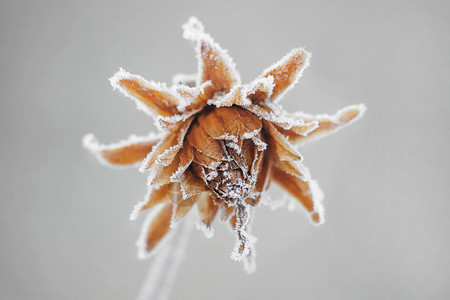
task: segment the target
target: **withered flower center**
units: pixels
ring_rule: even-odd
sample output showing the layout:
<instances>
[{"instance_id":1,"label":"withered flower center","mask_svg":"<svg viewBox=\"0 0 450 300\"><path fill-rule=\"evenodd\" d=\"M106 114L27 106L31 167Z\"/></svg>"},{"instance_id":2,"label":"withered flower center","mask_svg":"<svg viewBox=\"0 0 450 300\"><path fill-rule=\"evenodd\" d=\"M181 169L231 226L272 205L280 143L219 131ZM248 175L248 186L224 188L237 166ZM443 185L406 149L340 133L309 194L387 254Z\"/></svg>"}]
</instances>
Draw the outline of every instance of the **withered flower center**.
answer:
<instances>
[{"instance_id":1,"label":"withered flower center","mask_svg":"<svg viewBox=\"0 0 450 300\"><path fill-rule=\"evenodd\" d=\"M254 141L256 139L263 143L265 139L261 133L262 121L250 112L238 106L220 107L209 106L196 118L186 135L186 139L192 147L194 152L194 160L191 166L194 174L200 179L221 199L230 206L250 198L254 198L253 192L257 177L255 173L256 164L262 155ZM254 120L258 120L250 126L247 124ZM225 135L220 134L224 132L230 133Z\"/></svg>"}]
</instances>

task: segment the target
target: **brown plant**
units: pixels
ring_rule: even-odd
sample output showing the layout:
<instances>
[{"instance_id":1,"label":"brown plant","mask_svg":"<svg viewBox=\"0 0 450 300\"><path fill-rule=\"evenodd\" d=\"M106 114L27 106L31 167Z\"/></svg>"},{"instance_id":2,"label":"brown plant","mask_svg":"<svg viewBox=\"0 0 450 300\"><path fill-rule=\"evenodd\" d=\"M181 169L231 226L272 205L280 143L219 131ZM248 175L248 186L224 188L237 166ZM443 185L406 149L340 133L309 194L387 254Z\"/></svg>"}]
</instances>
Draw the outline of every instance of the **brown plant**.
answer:
<instances>
[{"instance_id":1,"label":"brown plant","mask_svg":"<svg viewBox=\"0 0 450 300\"><path fill-rule=\"evenodd\" d=\"M176 83L170 88L163 84L148 81L121 69L110 80L114 88L136 101L138 108L155 117L155 123L163 134L144 137L132 136L126 141L110 145L100 145L93 135L86 135L84 144L105 163L122 166L140 163L140 172L150 170L149 183L150 188L145 200L137 205L132 217L145 210L155 208L152 216L146 224L140 243L142 257L152 252L170 230L196 206L200 226L208 236L212 234L212 222L219 215L220 219L229 223L237 236L237 242L232 257L237 260L245 258L249 269L254 257L253 238L248 231L252 208L259 206L272 179L298 200L308 212L313 223L319 224L323 222L323 210L320 203L321 192L301 163L302 157L292 144L302 144L336 131L360 117L365 109L363 105L347 107L330 116L324 115L314 116L302 113L290 114L282 110L276 103L297 82L303 71L309 64L310 54L302 49L294 49L281 60L270 67L251 83L243 85L230 57L204 30L202 24L193 17L183 27L185 38L195 42L199 64L197 76L177 76Z\"/></svg>"}]
</instances>

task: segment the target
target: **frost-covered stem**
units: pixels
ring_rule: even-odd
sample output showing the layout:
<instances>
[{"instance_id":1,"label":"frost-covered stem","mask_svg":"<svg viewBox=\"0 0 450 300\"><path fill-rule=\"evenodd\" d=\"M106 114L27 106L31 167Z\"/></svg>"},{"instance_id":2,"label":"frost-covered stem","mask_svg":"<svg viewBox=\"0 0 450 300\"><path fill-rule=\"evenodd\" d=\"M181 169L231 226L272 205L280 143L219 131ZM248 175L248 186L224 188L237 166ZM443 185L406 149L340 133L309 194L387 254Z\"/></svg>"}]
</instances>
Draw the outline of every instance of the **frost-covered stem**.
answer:
<instances>
[{"instance_id":1,"label":"frost-covered stem","mask_svg":"<svg viewBox=\"0 0 450 300\"><path fill-rule=\"evenodd\" d=\"M238 237L237 242L235 248L231 258L239 261L243 259L249 253L250 249L250 245L249 236L246 230L246 228L250 218L250 211L249 206L242 201L238 201L236 205L236 224L235 231Z\"/></svg>"},{"instance_id":2,"label":"frost-covered stem","mask_svg":"<svg viewBox=\"0 0 450 300\"><path fill-rule=\"evenodd\" d=\"M192 222L189 220L182 220L176 227L167 243L159 253L153 260L150 270L138 296L137 300L166 300L170 295L170 290L176 278L178 268L184 257L185 247L192 228Z\"/></svg>"}]
</instances>

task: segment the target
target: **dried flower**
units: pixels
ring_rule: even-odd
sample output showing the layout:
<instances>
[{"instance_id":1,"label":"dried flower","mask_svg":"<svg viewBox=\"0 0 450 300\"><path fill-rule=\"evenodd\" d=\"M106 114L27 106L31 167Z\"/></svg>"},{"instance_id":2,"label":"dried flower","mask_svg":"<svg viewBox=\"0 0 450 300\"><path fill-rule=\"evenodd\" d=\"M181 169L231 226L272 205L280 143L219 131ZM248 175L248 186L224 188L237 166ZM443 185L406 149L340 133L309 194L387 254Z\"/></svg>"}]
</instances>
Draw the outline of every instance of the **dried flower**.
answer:
<instances>
[{"instance_id":1,"label":"dried flower","mask_svg":"<svg viewBox=\"0 0 450 300\"><path fill-rule=\"evenodd\" d=\"M145 200L136 206L131 218L135 219L139 212L155 207L145 226L139 243L141 256L146 256L153 251L170 230L196 206L199 218L198 223L208 237L212 235L212 222L218 216L232 226L237 238L237 243L231 257L236 260L244 259L247 269L252 269L254 256L253 241L249 226L253 208L261 204L261 199L272 180L288 191L304 206L313 223L319 224L324 221L320 190L301 163L302 157L291 143L302 144L336 131L360 117L365 109L363 105L350 106L339 111L334 116L322 115L314 116L301 113L289 114L276 104L296 83L309 63L310 54L302 49L294 49L281 60L267 69L253 82L243 85L230 57L204 30L203 26L196 18L192 18L183 26L185 38L196 42L198 63L198 75L179 75L174 78L175 84L171 87L159 83L149 82L139 76L131 74L121 69L110 80L113 87L135 101L139 109L155 118L155 124L163 134L144 137L132 136L126 141L110 145L100 145L93 135L86 135L84 145L96 154L102 162L113 165L133 165L140 162L140 172L150 171L148 183L150 188Z\"/></svg>"}]
</instances>

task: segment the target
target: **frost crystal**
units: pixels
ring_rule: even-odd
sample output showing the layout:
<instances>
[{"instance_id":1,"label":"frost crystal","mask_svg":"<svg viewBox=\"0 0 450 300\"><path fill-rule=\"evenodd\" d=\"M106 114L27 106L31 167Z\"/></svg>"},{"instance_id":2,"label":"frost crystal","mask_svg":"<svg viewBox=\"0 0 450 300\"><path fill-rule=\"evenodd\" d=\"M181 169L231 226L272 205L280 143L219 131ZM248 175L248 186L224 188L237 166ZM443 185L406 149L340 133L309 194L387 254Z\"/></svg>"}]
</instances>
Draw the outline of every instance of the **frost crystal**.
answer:
<instances>
[{"instance_id":1,"label":"frost crystal","mask_svg":"<svg viewBox=\"0 0 450 300\"><path fill-rule=\"evenodd\" d=\"M214 234L213 221L218 218L227 223L237 238L231 258L243 262L245 269L250 272L255 271L255 237L251 234L250 225L254 217L254 209L262 204L275 208L287 205L291 210L302 206L313 224L320 224L324 222L322 202L323 194L315 181L311 179L309 171L303 164L303 158L294 145L302 145L337 131L359 119L365 111L365 105L351 105L332 115L312 115L301 112L291 113L284 110L278 103L297 82L309 64L311 55L302 48L295 48L280 60L265 70L259 77L247 84L242 84L234 63L228 53L215 42L196 18L192 17L183 27L183 37L194 42L198 64L197 74L179 74L174 76L172 86L148 80L120 69L110 80L113 87L135 102L138 109L153 117L160 134L141 137L131 136L126 140L112 145L101 145L92 134L84 136L83 144L104 164L118 166L134 166L140 163L139 171L148 173L148 192L144 200L135 206L129 219L136 219L139 213L151 209L138 242L139 256L146 257L157 250L177 224L188 215L196 215L196 225L208 238ZM272 181L292 196L295 200L279 197L271 199L266 193Z\"/></svg>"}]
</instances>

